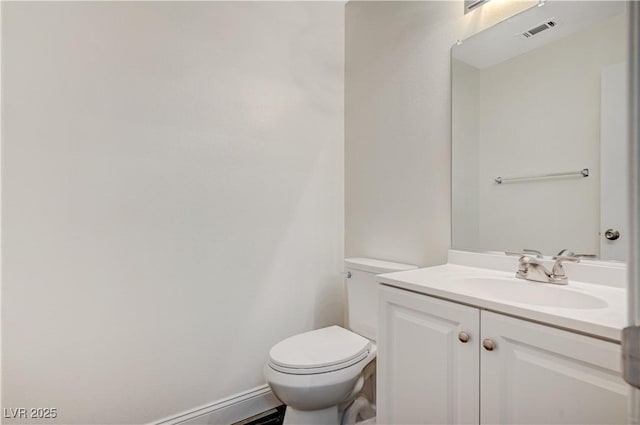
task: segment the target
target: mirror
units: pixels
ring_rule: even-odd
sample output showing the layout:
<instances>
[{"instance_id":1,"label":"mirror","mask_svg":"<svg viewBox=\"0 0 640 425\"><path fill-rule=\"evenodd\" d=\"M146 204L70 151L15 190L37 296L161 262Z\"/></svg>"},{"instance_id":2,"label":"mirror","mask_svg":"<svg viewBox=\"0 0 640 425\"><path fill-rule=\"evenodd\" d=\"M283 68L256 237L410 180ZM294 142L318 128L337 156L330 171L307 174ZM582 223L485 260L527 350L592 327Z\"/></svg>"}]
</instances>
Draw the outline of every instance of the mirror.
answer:
<instances>
[{"instance_id":1,"label":"mirror","mask_svg":"<svg viewBox=\"0 0 640 425\"><path fill-rule=\"evenodd\" d=\"M626 253L627 198L626 137L626 4L618 1L545 1L455 45L452 52L452 249L478 251L520 251L524 248L536 249L553 256L566 247L578 254L597 254L600 259L623 261Z\"/></svg>"}]
</instances>

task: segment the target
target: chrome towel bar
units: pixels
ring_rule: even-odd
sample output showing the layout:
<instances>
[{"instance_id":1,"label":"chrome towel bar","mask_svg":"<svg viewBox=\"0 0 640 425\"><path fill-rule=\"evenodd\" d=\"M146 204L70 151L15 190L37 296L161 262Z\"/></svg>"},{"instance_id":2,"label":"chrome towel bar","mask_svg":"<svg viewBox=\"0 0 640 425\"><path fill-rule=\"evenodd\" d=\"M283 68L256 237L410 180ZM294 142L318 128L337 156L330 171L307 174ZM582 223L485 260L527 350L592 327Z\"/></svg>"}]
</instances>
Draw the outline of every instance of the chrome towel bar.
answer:
<instances>
[{"instance_id":1,"label":"chrome towel bar","mask_svg":"<svg viewBox=\"0 0 640 425\"><path fill-rule=\"evenodd\" d=\"M528 180L546 178L567 177L574 176L578 177L580 176L585 177L589 176L589 168L585 168L577 171L552 173L535 175L523 176L503 177L499 176L494 179L495 183L502 184L503 182L512 181Z\"/></svg>"}]
</instances>

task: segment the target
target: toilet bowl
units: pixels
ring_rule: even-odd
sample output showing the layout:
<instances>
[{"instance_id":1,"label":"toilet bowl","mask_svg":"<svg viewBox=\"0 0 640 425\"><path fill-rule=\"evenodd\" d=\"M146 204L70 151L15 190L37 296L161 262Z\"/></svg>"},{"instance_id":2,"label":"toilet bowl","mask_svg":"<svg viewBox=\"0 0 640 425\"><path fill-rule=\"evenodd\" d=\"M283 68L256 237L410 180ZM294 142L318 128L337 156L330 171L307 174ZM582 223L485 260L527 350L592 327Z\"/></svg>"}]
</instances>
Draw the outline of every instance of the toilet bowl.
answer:
<instances>
[{"instance_id":1,"label":"toilet bowl","mask_svg":"<svg viewBox=\"0 0 640 425\"><path fill-rule=\"evenodd\" d=\"M291 337L277 344L271 349L269 361L265 366L265 376L274 393L284 403L288 406L285 418L285 424L341 424L341 415L347 403L355 399L364 385L363 369L376 357L376 346L365 338L338 326L331 326Z\"/></svg>"},{"instance_id":2,"label":"toilet bowl","mask_svg":"<svg viewBox=\"0 0 640 425\"><path fill-rule=\"evenodd\" d=\"M350 330L337 326L332 326L295 335L275 344L269 353L269 359L264 368L264 375L273 392L287 407L284 420L284 425L353 425L360 419L373 423L371 417L375 415L375 407L371 398L376 394L363 395L362 389L375 371L377 319L377 274L417 268L413 266L370 259L357 258L344 260L348 277L347 282Z\"/></svg>"}]
</instances>

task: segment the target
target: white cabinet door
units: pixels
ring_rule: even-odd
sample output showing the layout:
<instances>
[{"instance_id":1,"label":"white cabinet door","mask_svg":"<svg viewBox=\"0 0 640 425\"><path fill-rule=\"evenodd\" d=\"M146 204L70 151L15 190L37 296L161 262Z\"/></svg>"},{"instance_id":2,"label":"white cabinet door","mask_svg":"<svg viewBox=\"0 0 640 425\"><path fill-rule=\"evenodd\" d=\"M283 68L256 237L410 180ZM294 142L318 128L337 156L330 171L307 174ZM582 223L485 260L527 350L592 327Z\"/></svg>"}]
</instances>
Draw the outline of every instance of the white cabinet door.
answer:
<instances>
[{"instance_id":1,"label":"white cabinet door","mask_svg":"<svg viewBox=\"0 0 640 425\"><path fill-rule=\"evenodd\" d=\"M626 400L628 387L621 378L621 351L619 345L577 334L489 312L482 311L482 339L489 339L495 343L495 347L491 352L481 348L481 424L521 424L526 423L549 424L626 424Z\"/></svg>"},{"instance_id":2,"label":"white cabinet door","mask_svg":"<svg viewBox=\"0 0 640 425\"><path fill-rule=\"evenodd\" d=\"M377 424L446 424L479 423L479 310L474 308L380 285L378 362ZM469 335L469 341L464 343L459 340L460 331Z\"/></svg>"}]
</instances>

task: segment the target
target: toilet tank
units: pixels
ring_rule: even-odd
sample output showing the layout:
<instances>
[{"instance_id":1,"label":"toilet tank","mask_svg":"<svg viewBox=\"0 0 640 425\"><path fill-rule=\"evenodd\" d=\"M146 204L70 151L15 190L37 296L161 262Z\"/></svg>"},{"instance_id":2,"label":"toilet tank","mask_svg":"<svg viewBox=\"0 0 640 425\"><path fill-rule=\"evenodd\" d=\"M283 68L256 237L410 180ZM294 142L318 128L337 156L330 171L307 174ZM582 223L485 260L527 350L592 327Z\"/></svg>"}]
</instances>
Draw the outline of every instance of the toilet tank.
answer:
<instances>
[{"instance_id":1,"label":"toilet tank","mask_svg":"<svg viewBox=\"0 0 640 425\"><path fill-rule=\"evenodd\" d=\"M377 340L378 316L378 281L375 276L379 274L413 269L417 268L416 266L368 258L350 258L345 260L345 270L347 274L348 321L347 325L349 329L363 336L375 341Z\"/></svg>"}]
</instances>

